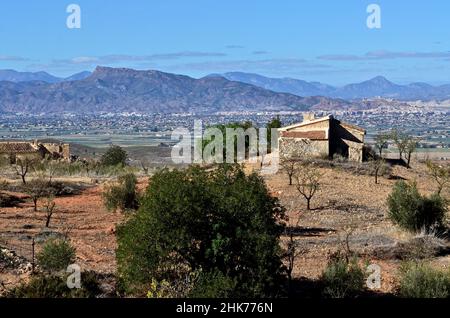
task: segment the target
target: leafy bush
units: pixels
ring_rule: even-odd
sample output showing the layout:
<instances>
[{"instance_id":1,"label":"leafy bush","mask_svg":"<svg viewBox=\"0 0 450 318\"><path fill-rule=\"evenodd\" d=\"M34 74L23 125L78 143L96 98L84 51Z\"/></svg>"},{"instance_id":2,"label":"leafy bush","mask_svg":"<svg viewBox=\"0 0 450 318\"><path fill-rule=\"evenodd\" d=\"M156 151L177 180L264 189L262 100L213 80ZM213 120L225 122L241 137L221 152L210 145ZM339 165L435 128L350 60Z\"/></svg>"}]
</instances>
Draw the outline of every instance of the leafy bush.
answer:
<instances>
[{"instance_id":1,"label":"leafy bush","mask_svg":"<svg viewBox=\"0 0 450 318\"><path fill-rule=\"evenodd\" d=\"M411 232L417 232L424 231L428 233L442 226L445 217L446 209L445 203L439 195L435 194L430 197L422 196L418 191L415 183L409 184L403 181L400 181L395 184L392 193L388 196L389 216L392 222Z\"/></svg>"},{"instance_id":2,"label":"leafy bush","mask_svg":"<svg viewBox=\"0 0 450 318\"><path fill-rule=\"evenodd\" d=\"M115 145L113 145L102 155L101 160L101 164L105 166L115 166L119 165L124 166L126 165L127 158L128 156L126 151L121 148L122 147Z\"/></svg>"},{"instance_id":3,"label":"leafy bush","mask_svg":"<svg viewBox=\"0 0 450 318\"><path fill-rule=\"evenodd\" d=\"M331 258L327 266L322 274L323 291L324 297L337 298L341 298L354 297L364 291L365 285L365 280L366 276L363 269L359 266L356 258L353 258L348 261L342 255L338 255L335 257Z\"/></svg>"},{"instance_id":4,"label":"leafy bush","mask_svg":"<svg viewBox=\"0 0 450 318\"><path fill-rule=\"evenodd\" d=\"M201 273L193 288L189 294L189 297L194 298L230 298L234 296L234 291L236 287L236 280L226 276L221 272L216 270L211 272Z\"/></svg>"},{"instance_id":5,"label":"leafy bush","mask_svg":"<svg viewBox=\"0 0 450 318\"><path fill-rule=\"evenodd\" d=\"M67 266L74 263L76 257L75 252L75 248L71 246L69 242L65 240L60 240L52 239L45 244L40 252L37 256L37 260L42 269L49 271L56 271L65 270Z\"/></svg>"},{"instance_id":6,"label":"leafy bush","mask_svg":"<svg viewBox=\"0 0 450 318\"><path fill-rule=\"evenodd\" d=\"M114 212L118 209L124 211L130 209L134 210L138 208L139 204L138 194L136 189L137 179L135 175L130 173L119 177L117 184L106 186L104 191L103 196L104 203L107 209Z\"/></svg>"},{"instance_id":7,"label":"leafy bush","mask_svg":"<svg viewBox=\"0 0 450 318\"><path fill-rule=\"evenodd\" d=\"M93 298L99 295L101 291L97 276L94 272L83 272L81 275L81 288L79 289L75 288L71 290L67 285L67 277L64 275L44 275L42 274L32 277L28 283L17 286L19 287L14 288L7 293L7 297L12 298Z\"/></svg>"},{"instance_id":8,"label":"leafy bush","mask_svg":"<svg viewBox=\"0 0 450 318\"><path fill-rule=\"evenodd\" d=\"M194 166L184 170L161 170L153 176L137 213L131 216L117 231L118 248L116 253L120 286L128 293L143 293L152 280L169 281L181 271L194 272L198 270L209 273L213 269L219 271L237 283L232 294L236 296L270 296L279 293L286 277L282 265L279 237L283 231L283 226L276 221L284 215L284 210L270 194L262 178L255 174L247 176L240 166L221 165L216 169L208 170Z\"/></svg>"},{"instance_id":9,"label":"leafy bush","mask_svg":"<svg viewBox=\"0 0 450 318\"><path fill-rule=\"evenodd\" d=\"M427 265L422 263L414 263L407 263L402 266L400 272L400 277L399 296L407 298L446 298L450 297L450 271L445 272L434 269Z\"/></svg>"}]
</instances>

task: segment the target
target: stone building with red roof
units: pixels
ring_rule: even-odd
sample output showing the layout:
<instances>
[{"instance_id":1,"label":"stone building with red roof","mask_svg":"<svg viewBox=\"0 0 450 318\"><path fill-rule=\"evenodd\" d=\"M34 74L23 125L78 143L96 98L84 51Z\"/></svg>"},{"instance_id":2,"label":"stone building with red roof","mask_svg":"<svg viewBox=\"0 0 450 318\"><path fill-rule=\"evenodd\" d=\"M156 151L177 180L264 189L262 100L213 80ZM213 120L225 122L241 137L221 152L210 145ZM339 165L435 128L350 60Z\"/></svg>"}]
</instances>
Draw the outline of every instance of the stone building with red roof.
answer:
<instances>
[{"instance_id":1,"label":"stone building with red roof","mask_svg":"<svg viewBox=\"0 0 450 318\"><path fill-rule=\"evenodd\" d=\"M336 119L331 115L320 118L315 118L313 114L308 113L304 117L303 122L285 127L279 129L279 153L282 158L307 156L316 157L325 157L332 158L336 155L341 155L351 161L362 162L364 157L364 139L366 132L363 128L340 121Z\"/></svg>"}]
</instances>

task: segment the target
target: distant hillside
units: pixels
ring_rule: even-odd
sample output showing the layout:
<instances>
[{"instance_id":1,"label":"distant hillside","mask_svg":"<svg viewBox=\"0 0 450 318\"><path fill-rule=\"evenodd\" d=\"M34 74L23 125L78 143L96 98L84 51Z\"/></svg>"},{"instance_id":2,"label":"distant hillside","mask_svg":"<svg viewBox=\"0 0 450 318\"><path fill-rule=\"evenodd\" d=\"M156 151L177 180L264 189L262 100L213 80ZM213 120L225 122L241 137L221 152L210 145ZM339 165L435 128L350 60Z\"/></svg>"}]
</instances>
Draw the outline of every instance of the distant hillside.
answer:
<instances>
[{"instance_id":1,"label":"distant hillside","mask_svg":"<svg viewBox=\"0 0 450 318\"><path fill-rule=\"evenodd\" d=\"M55 83L65 81L80 80L85 78L91 75L91 72L86 71L75 74L66 78L62 78L54 76L46 72L41 71L39 72L20 72L13 70L0 70L0 81L8 81L17 83L21 82L40 81L48 83Z\"/></svg>"},{"instance_id":2,"label":"distant hillside","mask_svg":"<svg viewBox=\"0 0 450 318\"><path fill-rule=\"evenodd\" d=\"M341 100L331 100L327 98L305 98L286 93L279 93L244 83L228 80L222 77L208 77L197 79L186 76L154 71L139 71L130 69L118 68L98 67L91 75L81 80L67 81L50 84L43 82L0 82L0 111L33 113L54 112L88 113L103 112L138 112L147 113L236 111L262 111L305 110L331 104L338 108L349 107L351 103Z\"/></svg>"},{"instance_id":3,"label":"distant hillside","mask_svg":"<svg viewBox=\"0 0 450 318\"><path fill-rule=\"evenodd\" d=\"M20 72L13 70L0 70L0 81L20 82L37 81L41 81L49 83L55 83L61 81L61 78L56 77L49 74L45 72Z\"/></svg>"},{"instance_id":4,"label":"distant hillside","mask_svg":"<svg viewBox=\"0 0 450 318\"><path fill-rule=\"evenodd\" d=\"M289 78L271 78L262 76L257 74L238 72L231 72L220 75L230 80L242 82L278 92L282 92L291 93L300 96L326 96L336 89L334 87L316 82L307 82L302 80Z\"/></svg>"},{"instance_id":5,"label":"distant hillside","mask_svg":"<svg viewBox=\"0 0 450 318\"><path fill-rule=\"evenodd\" d=\"M294 94L302 96L324 96L332 98L353 99L360 99L378 97L399 99L400 100L433 100L431 99L444 100L450 98L450 85L433 86L425 83L413 83L406 85L400 85L393 83L382 76L378 76L372 79L358 83L349 84L342 87L337 87L317 82L309 82L297 79L287 78L272 78L266 77L256 74L237 72L231 72L219 75L215 74L212 76L222 76L230 80L243 82L278 92L282 92Z\"/></svg>"}]
</instances>

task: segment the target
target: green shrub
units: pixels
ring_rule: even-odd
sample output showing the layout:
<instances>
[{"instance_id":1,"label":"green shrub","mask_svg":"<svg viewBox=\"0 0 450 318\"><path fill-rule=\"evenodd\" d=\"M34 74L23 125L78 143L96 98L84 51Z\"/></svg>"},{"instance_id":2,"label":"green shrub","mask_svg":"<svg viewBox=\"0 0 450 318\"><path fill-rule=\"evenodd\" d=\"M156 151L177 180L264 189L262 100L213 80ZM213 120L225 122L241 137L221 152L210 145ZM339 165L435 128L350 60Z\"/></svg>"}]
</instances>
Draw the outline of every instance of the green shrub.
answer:
<instances>
[{"instance_id":1,"label":"green shrub","mask_svg":"<svg viewBox=\"0 0 450 318\"><path fill-rule=\"evenodd\" d=\"M100 161L102 165L107 166L115 166L119 165L124 166L126 165L127 158L128 156L126 151L121 148L121 147L116 145L112 145L102 156Z\"/></svg>"},{"instance_id":2,"label":"green shrub","mask_svg":"<svg viewBox=\"0 0 450 318\"><path fill-rule=\"evenodd\" d=\"M439 195L435 194L430 197L422 196L418 191L416 184L408 184L404 181L400 181L395 184L392 192L389 196L387 200L389 208L389 216L393 223L398 225L402 228L411 232L417 232L424 231L428 233L432 232L442 226L445 217L446 209L445 203Z\"/></svg>"},{"instance_id":3,"label":"green shrub","mask_svg":"<svg viewBox=\"0 0 450 318\"><path fill-rule=\"evenodd\" d=\"M354 297L364 291L366 275L363 269L359 266L356 257L348 261L342 255L338 255L330 260L322 274L321 280L323 284L323 294L325 297L336 298L341 298Z\"/></svg>"},{"instance_id":4,"label":"green shrub","mask_svg":"<svg viewBox=\"0 0 450 318\"><path fill-rule=\"evenodd\" d=\"M45 275L41 274L36 276L33 276L30 281L12 289L7 293L7 297L12 298L93 298L99 295L101 291L97 276L94 272L83 272L81 275L81 288L79 289L75 288L71 289L67 286L67 277L64 275L55 275L57 274Z\"/></svg>"},{"instance_id":5,"label":"green shrub","mask_svg":"<svg viewBox=\"0 0 450 318\"><path fill-rule=\"evenodd\" d=\"M410 262L403 265L400 270L400 277L399 296L407 298L446 298L450 297L450 271L440 271L432 268L428 265L421 263L416 263Z\"/></svg>"},{"instance_id":6,"label":"green shrub","mask_svg":"<svg viewBox=\"0 0 450 318\"><path fill-rule=\"evenodd\" d=\"M104 204L109 211L117 211L118 208L123 211L130 210L135 210L139 207L139 202L138 193L136 189L137 182L137 178L134 174L130 173L119 177L117 184L106 186L103 195Z\"/></svg>"},{"instance_id":7,"label":"green shrub","mask_svg":"<svg viewBox=\"0 0 450 318\"><path fill-rule=\"evenodd\" d=\"M206 273L201 273L193 288L189 294L189 298L230 298L234 296L234 291L236 287L236 280L226 276L218 270Z\"/></svg>"},{"instance_id":8,"label":"green shrub","mask_svg":"<svg viewBox=\"0 0 450 318\"><path fill-rule=\"evenodd\" d=\"M64 240L59 240L54 239L47 241L38 255L37 254L37 259L39 266L43 269L47 271L58 271L65 270L67 266L74 263L76 258L75 249L68 241Z\"/></svg>"},{"instance_id":9,"label":"green shrub","mask_svg":"<svg viewBox=\"0 0 450 318\"><path fill-rule=\"evenodd\" d=\"M153 176L144 196L139 210L117 229L118 248L116 253L120 286L128 293L143 293L154 279L159 282L166 280L171 284L173 277L178 277L178 271L183 270L189 272L218 270L237 283L232 293L249 297L279 295L286 275L282 264L279 238L283 231L283 226L279 224L278 219L284 216L284 210L270 194L262 178L256 174L246 175L240 166L222 165L216 169L208 170L194 166L184 170L161 170Z\"/></svg>"}]
</instances>

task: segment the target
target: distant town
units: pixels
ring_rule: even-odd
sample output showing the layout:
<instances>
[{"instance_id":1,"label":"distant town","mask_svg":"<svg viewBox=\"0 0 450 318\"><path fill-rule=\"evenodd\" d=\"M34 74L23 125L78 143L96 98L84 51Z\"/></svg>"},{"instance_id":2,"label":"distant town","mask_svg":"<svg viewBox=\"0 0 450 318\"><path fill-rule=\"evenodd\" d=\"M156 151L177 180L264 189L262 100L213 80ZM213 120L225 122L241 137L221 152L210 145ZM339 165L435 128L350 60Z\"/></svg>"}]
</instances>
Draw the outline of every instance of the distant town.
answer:
<instances>
[{"instance_id":1,"label":"distant town","mask_svg":"<svg viewBox=\"0 0 450 318\"><path fill-rule=\"evenodd\" d=\"M0 114L0 139L9 140L55 139L67 142L77 143L87 146L103 148L113 144L118 144L122 146L139 146L158 145L162 143L170 143L171 132L178 127L193 129L194 120L202 120L203 126L233 122L239 122L250 121L259 127L263 126L274 117L279 116L282 122L287 125L301 121L303 112L294 111L284 111L282 112L218 112L211 114L179 113L165 114L115 113L83 114L38 114L34 115L22 114ZM398 128L408 132L420 140L419 150L450 152L450 108L415 105L411 103L408 107L394 108L390 106L373 108L368 110L338 110L314 111L318 117L330 114L354 124L363 127L367 130L366 140L370 143L377 132Z\"/></svg>"}]
</instances>

